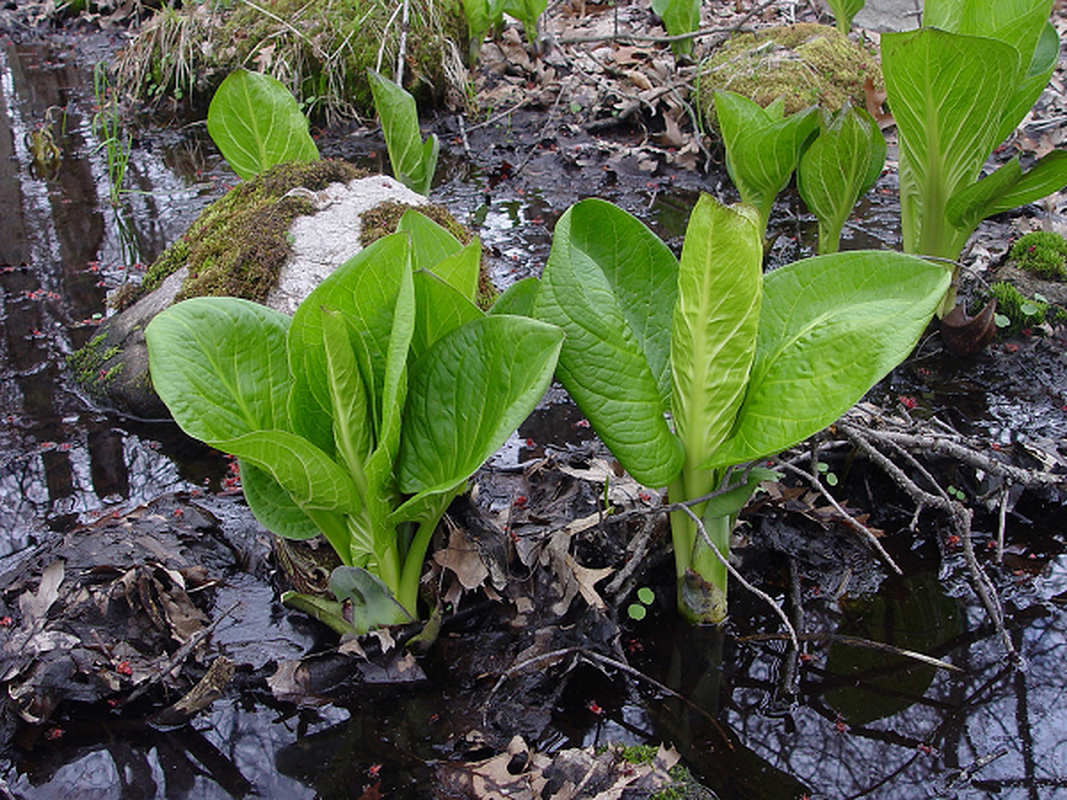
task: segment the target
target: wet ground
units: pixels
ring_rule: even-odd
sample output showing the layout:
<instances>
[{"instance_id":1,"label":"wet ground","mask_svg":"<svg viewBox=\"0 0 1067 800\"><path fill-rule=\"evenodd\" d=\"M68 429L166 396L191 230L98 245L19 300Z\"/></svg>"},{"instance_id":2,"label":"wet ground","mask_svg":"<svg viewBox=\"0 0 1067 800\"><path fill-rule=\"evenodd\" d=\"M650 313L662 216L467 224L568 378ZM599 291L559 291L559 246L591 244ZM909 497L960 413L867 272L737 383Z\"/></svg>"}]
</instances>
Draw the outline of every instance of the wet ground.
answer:
<instances>
[{"instance_id":1,"label":"wet ground","mask_svg":"<svg viewBox=\"0 0 1067 800\"><path fill-rule=\"evenodd\" d=\"M416 663L371 649L367 662L339 653L315 623L278 605L268 539L249 519L224 458L186 440L170 423L125 419L93 405L74 388L64 357L93 336L109 292L151 260L234 180L197 123L156 119L135 130L128 191L110 205L105 160L91 124L95 100L86 54L103 55L115 44L99 36L73 47L66 33L45 40L0 38L0 289L0 453L0 588L4 678L10 698L56 698L55 707L5 706L0 797L456 797L516 735L547 756L606 743L672 744L695 775L722 798L1067 797L1067 710L1062 665L1067 649L1067 567L1062 488L1016 491L1007 510L1004 564L993 560L999 511L982 505L987 476L943 458L926 462L974 506L974 544L1004 603L1007 630L1024 666L1012 665L972 586L961 547L936 513L926 511L913 533L911 501L869 464L840 448L823 456L840 480L834 493L864 514L904 573L896 576L832 518L823 500L799 490L752 510L737 554L742 572L788 608L803 638L801 654L789 653L778 621L760 601L736 590L726 631L693 631L674 622L672 572L660 531L639 514L559 538L559 527L601 509L602 457L576 409L556 391L479 477L479 504L500 527L473 533L476 518L459 507L492 570L484 586L459 600L434 648ZM498 288L541 268L556 218L582 196L603 196L640 216L675 247L699 190L734 199L723 175L674 168L666 150L646 146L651 119L592 132L570 107L534 105L477 129L445 113L433 120L444 150L433 198L483 237ZM966 361L944 357L934 334L872 397L886 409L902 403L916 419L937 420L1031 469L1041 453L1067 457L1067 346L1053 336L1016 339ZM609 609L592 610L559 558L560 546L585 568L626 567L628 544L651 534L653 556L629 585L596 584ZM896 245L891 172L864 204L860 221L845 232L853 247ZM810 254L814 223L788 192L776 208L774 261ZM223 655L237 670L218 700L182 718L162 716ZM321 138L322 154L382 166L378 134L353 126ZM64 157L54 178L33 173L26 134L49 124ZM887 642L949 662L958 672L856 647L846 637ZM109 614L85 627L57 626L58 609L89 597ZM1032 209L982 228L980 243L994 258ZM59 559L71 580L45 606L44 568ZM654 589L646 619L634 623L624 611L638 585ZM176 670L131 702L134 684L171 660ZM95 569L86 558L86 541L107 544ZM535 768L519 758L512 797ZM552 455L549 467L524 473L516 465Z\"/></svg>"}]
</instances>

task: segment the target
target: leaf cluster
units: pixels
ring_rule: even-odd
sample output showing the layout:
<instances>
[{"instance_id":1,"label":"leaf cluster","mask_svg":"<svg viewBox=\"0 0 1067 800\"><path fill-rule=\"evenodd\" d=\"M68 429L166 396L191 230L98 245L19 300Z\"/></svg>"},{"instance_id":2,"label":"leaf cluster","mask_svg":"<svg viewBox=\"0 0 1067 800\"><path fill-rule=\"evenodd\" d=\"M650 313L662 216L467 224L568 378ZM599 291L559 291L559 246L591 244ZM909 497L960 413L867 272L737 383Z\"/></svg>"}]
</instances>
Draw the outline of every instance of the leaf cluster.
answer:
<instances>
[{"instance_id":1,"label":"leaf cluster","mask_svg":"<svg viewBox=\"0 0 1067 800\"><path fill-rule=\"evenodd\" d=\"M338 602L289 596L338 629L359 631L416 616L418 580L431 532L452 498L465 487L467 478L495 451L540 399L552 375L563 334L559 329L532 319L480 311L472 301L477 290L480 242L462 246L448 232L415 212L407 214L397 233L379 240L340 267L308 296L292 318L237 298L201 298L180 302L153 319L146 331L153 385L185 433L238 457L247 500L259 522L282 537L301 539L323 534L344 564L330 581Z\"/></svg>"}]
</instances>

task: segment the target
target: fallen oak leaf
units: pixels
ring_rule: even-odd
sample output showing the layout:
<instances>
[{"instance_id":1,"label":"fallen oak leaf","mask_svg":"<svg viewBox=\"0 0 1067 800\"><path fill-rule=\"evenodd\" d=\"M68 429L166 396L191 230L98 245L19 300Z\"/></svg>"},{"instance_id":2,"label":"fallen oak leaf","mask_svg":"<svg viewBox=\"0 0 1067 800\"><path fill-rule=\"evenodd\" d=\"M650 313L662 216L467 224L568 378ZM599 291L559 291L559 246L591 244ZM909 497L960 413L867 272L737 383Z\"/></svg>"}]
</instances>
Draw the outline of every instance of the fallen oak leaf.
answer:
<instances>
[{"instance_id":1,"label":"fallen oak leaf","mask_svg":"<svg viewBox=\"0 0 1067 800\"><path fill-rule=\"evenodd\" d=\"M606 604L595 589L595 584L610 575L615 571L611 566L597 569L584 567L568 554L565 561L571 569L577 582L579 592L591 608L602 610L607 608Z\"/></svg>"}]
</instances>

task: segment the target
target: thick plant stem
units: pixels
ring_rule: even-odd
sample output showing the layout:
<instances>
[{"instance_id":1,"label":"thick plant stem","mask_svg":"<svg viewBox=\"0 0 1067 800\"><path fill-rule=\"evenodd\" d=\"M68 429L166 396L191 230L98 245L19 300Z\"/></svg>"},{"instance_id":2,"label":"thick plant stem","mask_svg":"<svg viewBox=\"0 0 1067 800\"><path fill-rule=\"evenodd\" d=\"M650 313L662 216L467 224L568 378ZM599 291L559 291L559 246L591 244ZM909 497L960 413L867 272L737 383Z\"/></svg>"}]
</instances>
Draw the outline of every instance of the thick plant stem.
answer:
<instances>
[{"instance_id":1,"label":"thick plant stem","mask_svg":"<svg viewBox=\"0 0 1067 800\"><path fill-rule=\"evenodd\" d=\"M421 522L407 552L399 582L398 600L410 614L413 618L418 619L417 607L418 599L418 587L426 552L431 538L439 519L439 514L430 521Z\"/></svg>"},{"instance_id":2,"label":"thick plant stem","mask_svg":"<svg viewBox=\"0 0 1067 800\"><path fill-rule=\"evenodd\" d=\"M694 520L683 511L673 511L671 515L672 538L675 556L678 610L683 619L693 624L719 624L724 621L727 611L727 571L721 559L717 557L700 534ZM682 500L704 496L714 490L720 477L717 471L687 470L669 486L670 497ZM718 517L704 521L705 528L713 544L724 557L728 557L731 526L729 517ZM699 504L692 509L699 516L703 511L703 504Z\"/></svg>"}]
</instances>

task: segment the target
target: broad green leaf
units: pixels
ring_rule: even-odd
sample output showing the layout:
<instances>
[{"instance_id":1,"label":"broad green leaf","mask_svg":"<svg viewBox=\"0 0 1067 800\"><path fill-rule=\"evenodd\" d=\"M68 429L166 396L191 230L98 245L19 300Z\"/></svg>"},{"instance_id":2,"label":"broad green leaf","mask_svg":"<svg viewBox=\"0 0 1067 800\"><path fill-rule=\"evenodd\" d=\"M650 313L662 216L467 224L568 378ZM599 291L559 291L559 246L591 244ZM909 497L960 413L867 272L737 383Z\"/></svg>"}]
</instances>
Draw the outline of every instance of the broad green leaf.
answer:
<instances>
[{"instance_id":1,"label":"broad green leaf","mask_svg":"<svg viewBox=\"0 0 1067 800\"><path fill-rule=\"evenodd\" d=\"M827 3L830 7L834 16L836 26L840 32L847 35L850 31L853 17L865 6L865 0L827 0Z\"/></svg>"},{"instance_id":2,"label":"broad green leaf","mask_svg":"<svg viewBox=\"0 0 1067 800\"><path fill-rule=\"evenodd\" d=\"M1036 201L1067 186L1067 151L1058 150L1049 153L1041 159L1025 174L1020 169L1018 156L1006 163L991 174L957 193L947 204L946 213L949 222L957 228L970 234L984 218Z\"/></svg>"},{"instance_id":3,"label":"broad green leaf","mask_svg":"<svg viewBox=\"0 0 1067 800\"><path fill-rule=\"evenodd\" d=\"M669 248L634 217L604 201L589 198L573 206L558 220L536 307L536 317L564 328L566 337L556 374L608 447L637 481L653 486L664 486L680 471L683 455L681 443L669 429L665 416L669 408L670 384L670 329L677 292L678 265Z\"/></svg>"},{"instance_id":4,"label":"broad green leaf","mask_svg":"<svg viewBox=\"0 0 1067 800\"><path fill-rule=\"evenodd\" d=\"M538 18L547 10L547 0L504 0L503 12L517 19L523 24L525 39L531 43L536 40L538 31Z\"/></svg>"},{"instance_id":5,"label":"broad green leaf","mask_svg":"<svg viewBox=\"0 0 1067 800\"><path fill-rule=\"evenodd\" d=\"M477 318L443 336L412 367L398 463L398 482L402 492L414 494L449 490L465 481L507 438L532 411L551 380L563 338L561 329L532 319L500 315Z\"/></svg>"},{"instance_id":6,"label":"broad green leaf","mask_svg":"<svg viewBox=\"0 0 1067 800\"><path fill-rule=\"evenodd\" d=\"M218 88L209 107L207 123L209 134L234 172L243 179L248 179L277 164L288 161L318 161L319 152L308 130L308 123L297 101L285 86L269 75L238 69L231 73Z\"/></svg>"},{"instance_id":7,"label":"broad green leaf","mask_svg":"<svg viewBox=\"0 0 1067 800\"><path fill-rule=\"evenodd\" d=\"M301 304L294 315L288 338L289 366L293 375L293 387L288 406L294 429L328 453L333 452L332 409L322 328L322 308L328 308L341 312L349 323L354 355L361 366L361 375L370 406L375 429L379 426L383 388L398 296L405 280L410 280L409 247L407 234L392 234L373 243L328 276Z\"/></svg>"},{"instance_id":8,"label":"broad green leaf","mask_svg":"<svg viewBox=\"0 0 1067 800\"><path fill-rule=\"evenodd\" d=\"M313 538L321 533L320 529L267 472L249 462L239 460L241 484L245 499L256 519L266 528L273 533L286 539L301 540Z\"/></svg>"},{"instance_id":9,"label":"broad green leaf","mask_svg":"<svg viewBox=\"0 0 1067 800\"><path fill-rule=\"evenodd\" d=\"M286 404L290 381L286 352L286 333L290 323L287 316L250 301L232 298L195 298L178 303L157 315L145 330L152 384L180 427L189 435L212 445L261 428L288 428Z\"/></svg>"},{"instance_id":10,"label":"broad green leaf","mask_svg":"<svg viewBox=\"0 0 1067 800\"><path fill-rule=\"evenodd\" d=\"M951 282L950 269L910 256L890 252L856 251L816 257L785 266L764 276L764 289L756 356L748 389L733 434L704 466L708 468L740 464L782 451L824 428L855 403L879 380L910 353Z\"/></svg>"},{"instance_id":11,"label":"broad green leaf","mask_svg":"<svg viewBox=\"0 0 1067 800\"><path fill-rule=\"evenodd\" d=\"M405 186L422 195L429 194L436 167L439 145L437 138L434 134L424 143L421 137L415 100L405 89L369 68L368 73L376 110L380 119L392 167L396 176Z\"/></svg>"},{"instance_id":12,"label":"broad green leaf","mask_svg":"<svg viewBox=\"0 0 1067 800\"><path fill-rule=\"evenodd\" d=\"M419 270L414 276L416 320L411 345L412 356L417 359L439 339L450 331L471 320L484 316L481 310L452 286L433 273L425 270Z\"/></svg>"},{"instance_id":13,"label":"broad green leaf","mask_svg":"<svg viewBox=\"0 0 1067 800\"><path fill-rule=\"evenodd\" d=\"M449 231L420 212L413 208L405 211L397 225L396 232L407 232L411 236L412 270L426 269L431 270L440 262L462 250L462 245Z\"/></svg>"},{"instance_id":14,"label":"broad green leaf","mask_svg":"<svg viewBox=\"0 0 1067 800\"><path fill-rule=\"evenodd\" d=\"M787 117L782 116L784 105L775 102L765 110L752 100L730 91L716 90L715 107L725 147L727 169L744 202L753 205L759 211L761 231L765 231L776 195L788 184L805 144L815 132L819 123L817 108L805 109Z\"/></svg>"},{"instance_id":15,"label":"broad green leaf","mask_svg":"<svg viewBox=\"0 0 1067 800\"><path fill-rule=\"evenodd\" d=\"M1018 83L1020 58L1017 50L1009 44L993 39L951 33L936 29L923 29L914 32L886 34L882 37L883 68L887 91L897 124L899 140L899 177L904 251L956 259L968 236L946 224L945 207L951 197L977 179L982 166L998 140L1000 123Z\"/></svg>"},{"instance_id":16,"label":"broad green leaf","mask_svg":"<svg viewBox=\"0 0 1067 800\"><path fill-rule=\"evenodd\" d=\"M364 466L374 444L374 432L365 389L357 359L352 347L349 327L343 312L322 308L322 325L335 450L347 468L360 494L365 495L367 488Z\"/></svg>"},{"instance_id":17,"label":"broad green leaf","mask_svg":"<svg viewBox=\"0 0 1067 800\"><path fill-rule=\"evenodd\" d=\"M686 462L695 465L704 462L728 436L746 389L754 355L762 292L763 239L755 210L746 206L725 207L706 193L700 197L692 213L685 236L678 278L678 297L673 316L671 348L672 378L672 412L676 431L686 449Z\"/></svg>"},{"instance_id":18,"label":"broad green leaf","mask_svg":"<svg viewBox=\"0 0 1067 800\"><path fill-rule=\"evenodd\" d=\"M923 25L950 32L999 40L1017 49L1020 57L1019 67L1025 71L1016 77L1014 91L998 123L995 143L1002 141L1010 135L1025 116L1046 86L1055 67L1059 51L1059 41L1055 30L1049 22L1053 0L1001 0L991 3L987 0L934 0L924 6ZM997 65L997 69L1007 69L1006 65Z\"/></svg>"},{"instance_id":19,"label":"broad green leaf","mask_svg":"<svg viewBox=\"0 0 1067 800\"><path fill-rule=\"evenodd\" d=\"M1058 62L1060 46L1058 33L1051 23L1045 21L1033 52L1026 74L1018 85L1004 113L997 135L997 142L1007 139L1022 121L1046 88ZM1028 52L1024 48L1020 53L1025 65Z\"/></svg>"},{"instance_id":20,"label":"broad green leaf","mask_svg":"<svg viewBox=\"0 0 1067 800\"><path fill-rule=\"evenodd\" d=\"M700 20L701 0L654 0L652 5L654 13L662 19L668 34L673 36L697 31L700 26ZM691 55L693 51L693 38L671 42L672 52L676 55Z\"/></svg>"},{"instance_id":21,"label":"broad green leaf","mask_svg":"<svg viewBox=\"0 0 1067 800\"><path fill-rule=\"evenodd\" d=\"M218 448L256 466L265 471L281 486L304 512L319 510L348 514L359 512L362 504L357 490L349 474L324 452L300 436L283 430L260 430L218 443Z\"/></svg>"},{"instance_id":22,"label":"broad green leaf","mask_svg":"<svg viewBox=\"0 0 1067 800\"><path fill-rule=\"evenodd\" d=\"M819 254L838 251L841 232L858 198L872 187L880 174L885 159L886 145L880 129L866 113L857 110L847 103L823 129L801 158L797 173L797 189L807 206L817 216L819 227Z\"/></svg>"},{"instance_id":23,"label":"broad green leaf","mask_svg":"<svg viewBox=\"0 0 1067 800\"><path fill-rule=\"evenodd\" d=\"M541 284L539 278L529 277L520 280L508 287L497 299L489 310L488 314L507 314L531 317L535 315L535 307Z\"/></svg>"}]
</instances>

